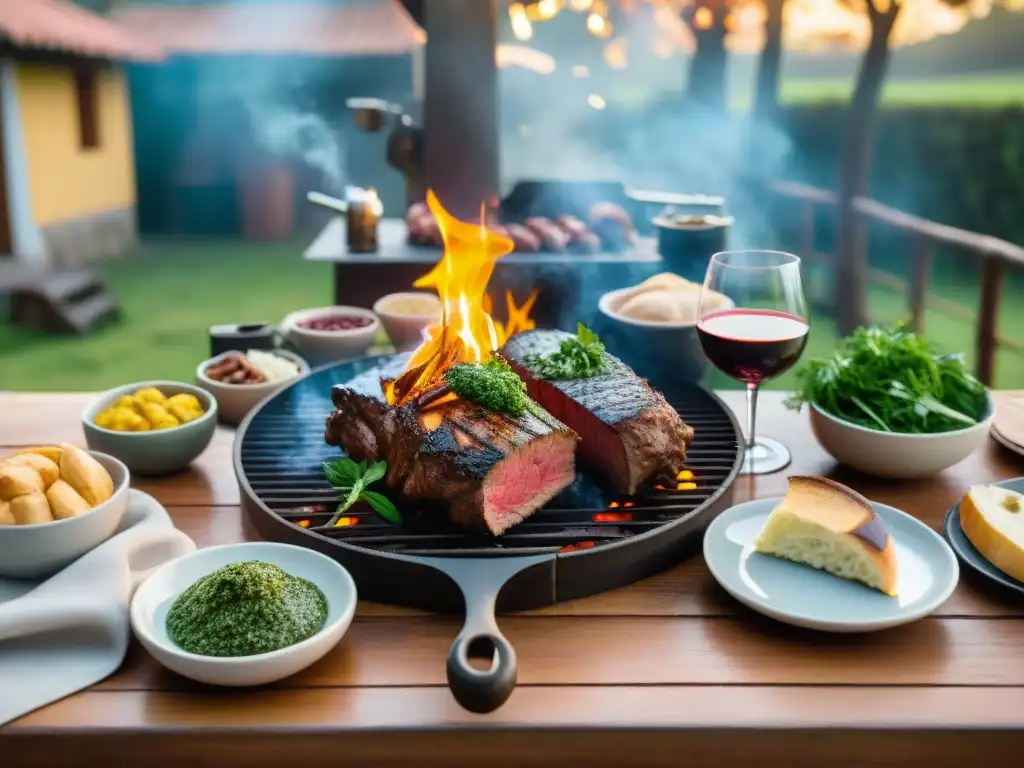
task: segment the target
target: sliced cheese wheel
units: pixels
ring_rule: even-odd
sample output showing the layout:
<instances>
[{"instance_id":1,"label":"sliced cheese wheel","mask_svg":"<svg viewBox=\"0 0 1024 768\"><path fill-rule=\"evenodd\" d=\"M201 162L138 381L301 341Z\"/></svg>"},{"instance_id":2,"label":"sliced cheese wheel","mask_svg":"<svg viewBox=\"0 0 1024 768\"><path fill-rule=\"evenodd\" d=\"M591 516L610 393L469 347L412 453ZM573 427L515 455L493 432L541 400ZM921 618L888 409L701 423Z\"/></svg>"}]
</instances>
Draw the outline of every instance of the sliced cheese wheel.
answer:
<instances>
[{"instance_id":1,"label":"sliced cheese wheel","mask_svg":"<svg viewBox=\"0 0 1024 768\"><path fill-rule=\"evenodd\" d=\"M972 486L960 503L960 522L964 533L978 551L999 570L1020 581L1024 581L1024 494L993 486Z\"/></svg>"}]
</instances>

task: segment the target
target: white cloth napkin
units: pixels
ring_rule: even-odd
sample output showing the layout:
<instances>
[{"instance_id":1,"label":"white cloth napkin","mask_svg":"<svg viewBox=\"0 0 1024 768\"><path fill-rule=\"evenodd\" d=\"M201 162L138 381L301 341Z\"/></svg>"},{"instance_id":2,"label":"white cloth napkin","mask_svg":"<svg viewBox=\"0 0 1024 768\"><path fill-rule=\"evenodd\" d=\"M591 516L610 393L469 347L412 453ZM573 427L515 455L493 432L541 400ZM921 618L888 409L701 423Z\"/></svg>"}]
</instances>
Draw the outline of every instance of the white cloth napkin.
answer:
<instances>
[{"instance_id":1,"label":"white cloth napkin","mask_svg":"<svg viewBox=\"0 0 1024 768\"><path fill-rule=\"evenodd\" d=\"M42 582L0 579L0 725L98 682L115 672L123 661L130 637L128 604L136 586L157 566L195 550L195 544L184 534L174 528L168 513L153 497L132 488L125 517L115 535L59 573Z\"/></svg>"}]
</instances>

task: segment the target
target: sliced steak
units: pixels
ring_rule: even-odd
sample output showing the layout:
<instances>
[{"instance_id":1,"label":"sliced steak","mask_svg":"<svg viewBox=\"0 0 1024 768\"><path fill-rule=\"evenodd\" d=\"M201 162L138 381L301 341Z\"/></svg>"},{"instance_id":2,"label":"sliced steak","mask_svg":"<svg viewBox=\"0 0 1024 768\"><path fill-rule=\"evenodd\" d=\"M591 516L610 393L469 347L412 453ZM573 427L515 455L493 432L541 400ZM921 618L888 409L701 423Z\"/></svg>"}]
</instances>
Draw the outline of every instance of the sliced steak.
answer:
<instances>
[{"instance_id":1,"label":"sliced steak","mask_svg":"<svg viewBox=\"0 0 1024 768\"><path fill-rule=\"evenodd\" d=\"M554 330L533 330L518 334L509 339L500 351L526 382L529 395L556 418L580 436L579 452L582 462L619 493L633 494L641 484L652 478L674 483L684 463L687 445L694 439L694 432L660 394L617 358L607 355L608 372L590 378L561 381L548 381L532 376L525 360L532 355L545 355L557 350L563 340L572 338L572 334Z\"/></svg>"},{"instance_id":2,"label":"sliced steak","mask_svg":"<svg viewBox=\"0 0 1024 768\"><path fill-rule=\"evenodd\" d=\"M574 458L577 436L547 413L529 414L517 418L496 414L469 402L441 396L397 407L337 385L331 393L336 410L327 418L325 442L342 447L352 459L376 461L383 459L389 464L385 482L408 499L424 499L446 503L453 522L470 527L483 526L495 536L520 522L574 481L575 473Z\"/></svg>"}]
</instances>

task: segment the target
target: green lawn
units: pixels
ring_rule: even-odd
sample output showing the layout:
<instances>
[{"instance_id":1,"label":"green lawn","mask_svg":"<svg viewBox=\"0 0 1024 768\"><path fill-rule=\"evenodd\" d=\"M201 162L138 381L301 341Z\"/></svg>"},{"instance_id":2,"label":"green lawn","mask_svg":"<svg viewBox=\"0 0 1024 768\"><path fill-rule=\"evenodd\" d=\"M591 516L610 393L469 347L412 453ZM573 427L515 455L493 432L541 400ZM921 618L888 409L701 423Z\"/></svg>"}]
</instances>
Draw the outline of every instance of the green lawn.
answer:
<instances>
[{"instance_id":1,"label":"green lawn","mask_svg":"<svg viewBox=\"0 0 1024 768\"><path fill-rule=\"evenodd\" d=\"M0 319L0 390L58 391L102 389L145 379L193 380L195 366L209 355L207 327L216 323L277 321L294 309L330 303L332 278L329 266L304 262L301 243L258 245L232 241L216 243L155 243L144 246L136 257L109 264L103 269L106 281L123 306L123 319L84 338L43 336L16 331ZM966 351L971 366L974 328L970 323L929 310L925 329L944 351ZM871 316L877 322L892 322L905 317L906 298L894 292L877 288L871 294ZM1024 387L1024 356L1007 350L998 357L996 384L1003 387ZM835 324L828 318L814 316L807 355L827 353L835 343ZM1024 304L1010 300L1008 289L1002 303L1001 330L1024 337ZM976 303L977 288L963 283L940 287L942 295L968 305ZM708 383L731 388L736 384L714 373ZM771 383L772 388L789 388L792 372Z\"/></svg>"},{"instance_id":2,"label":"green lawn","mask_svg":"<svg viewBox=\"0 0 1024 768\"><path fill-rule=\"evenodd\" d=\"M891 80L886 83L882 99L884 104L895 106L999 106L1024 104L1024 77L1019 73L979 73L933 78ZM786 79L781 84L781 97L784 104L795 104L824 101L845 102L851 97L854 83L853 78L824 78L820 79Z\"/></svg>"},{"instance_id":3,"label":"green lawn","mask_svg":"<svg viewBox=\"0 0 1024 768\"><path fill-rule=\"evenodd\" d=\"M13 330L4 320L0 322L0 389L43 390L96 390L138 380L163 378L192 381L196 364L209 356L208 327L217 323L278 321L291 310L331 303L331 267L302 260L303 243L262 245L230 241L221 243L162 243L145 245L135 257L107 265L103 272L108 285L123 307L123 320L83 338L38 336Z\"/></svg>"}]
</instances>

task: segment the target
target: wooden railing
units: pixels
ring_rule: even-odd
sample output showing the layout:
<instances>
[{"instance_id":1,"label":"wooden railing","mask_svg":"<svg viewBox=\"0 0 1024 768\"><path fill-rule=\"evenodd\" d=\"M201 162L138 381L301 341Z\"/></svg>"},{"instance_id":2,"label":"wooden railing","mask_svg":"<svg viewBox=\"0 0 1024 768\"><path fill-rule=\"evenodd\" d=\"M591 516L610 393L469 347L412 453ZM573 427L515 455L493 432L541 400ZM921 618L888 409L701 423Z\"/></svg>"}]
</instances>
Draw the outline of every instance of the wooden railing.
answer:
<instances>
[{"instance_id":1,"label":"wooden railing","mask_svg":"<svg viewBox=\"0 0 1024 768\"><path fill-rule=\"evenodd\" d=\"M996 352L1000 347L1024 352L1024 341L998 334L997 321L1004 279L1007 269L1024 272L1024 249L1007 241L933 222L898 210L866 198L857 198L853 205L864 221L880 222L913 236L916 242L909 280L878 269L869 269L869 281L905 294L908 299L911 326L918 332L923 332L926 304L942 313L977 323L975 338L976 352L976 376L987 385L992 385ZM947 247L970 255L981 262L980 296L977 311L941 296L927 295L936 247ZM816 214L819 207L835 208L838 200L834 192L791 181L775 180L767 185L770 191L801 204L800 255L811 263L819 263L834 267L834 256L817 251L815 243Z\"/></svg>"}]
</instances>

